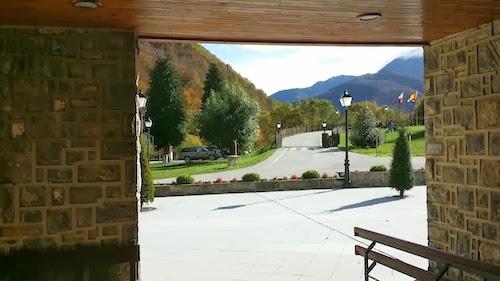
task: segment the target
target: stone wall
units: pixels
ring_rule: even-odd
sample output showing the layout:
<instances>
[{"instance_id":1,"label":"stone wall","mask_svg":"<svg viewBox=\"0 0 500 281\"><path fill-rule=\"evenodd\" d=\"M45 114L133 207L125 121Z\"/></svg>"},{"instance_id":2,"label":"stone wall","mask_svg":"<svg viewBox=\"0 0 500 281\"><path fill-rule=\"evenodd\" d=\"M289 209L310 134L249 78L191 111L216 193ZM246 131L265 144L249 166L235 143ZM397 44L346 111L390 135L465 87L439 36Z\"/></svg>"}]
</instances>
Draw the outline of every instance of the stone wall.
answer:
<instances>
[{"instance_id":1,"label":"stone wall","mask_svg":"<svg viewBox=\"0 0 500 281\"><path fill-rule=\"evenodd\" d=\"M179 196L213 194L235 193L258 192L283 191L322 189L331 189L342 188L343 184L343 179L339 178L321 178L319 179L295 180L274 180L254 182L239 182L217 183L180 185L174 184L159 184L155 185L155 197ZM351 188L380 187L385 187L389 186L389 172L358 172L350 174L350 179L352 181ZM415 185L425 185L425 174L423 170L414 170Z\"/></svg>"},{"instance_id":2,"label":"stone wall","mask_svg":"<svg viewBox=\"0 0 500 281\"><path fill-rule=\"evenodd\" d=\"M496 21L434 42L424 49L425 65L425 112L427 141L426 152L426 172L428 187L428 212L429 242L431 246L474 259L500 265L500 21ZM456 270L451 272L452 280L477 280L471 275Z\"/></svg>"},{"instance_id":3,"label":"stone wall","mask_svg":"<svg viewBox=\"0 0 500 281\"><path fill-rule=\"evenodd\" d=\"M134 32L124 31L53 28L36 28L2 27L0 31L0 252L7 253L23 249L58 248L70 248L76 245L133 245L137 243L136 138L134 121L135 107L135 62L136 40Z\"/></svg>"}]
</instances>

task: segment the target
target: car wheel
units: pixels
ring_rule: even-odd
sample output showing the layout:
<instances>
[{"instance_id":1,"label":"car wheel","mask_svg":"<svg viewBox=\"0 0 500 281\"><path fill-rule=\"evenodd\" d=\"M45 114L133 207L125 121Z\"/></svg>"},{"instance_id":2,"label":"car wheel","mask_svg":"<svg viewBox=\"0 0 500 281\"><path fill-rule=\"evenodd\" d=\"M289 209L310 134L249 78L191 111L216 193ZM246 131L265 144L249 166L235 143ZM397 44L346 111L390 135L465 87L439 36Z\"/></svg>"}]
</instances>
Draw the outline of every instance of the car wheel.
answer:
<instances>
[{"instance_id":1,"label":"car wheel","mask_svg":"<svg viewBox=\"0 0 500 281\"><path fill-rule=\"evenodd\" d=\"M186 163L190 163L191 162L191 158L188 156L187 155L184 159Z\"/></svg>"},{"instance_id":2,"label":"car wheel","mask_svg":"<svg viewBox=\"0 0 500 281\"><path fill-rule=\"evenodd\" d=\"M213 155L209 155L209 158L207 158L211 161L214 161L215 160L215 156Z\"/></svg>"}]
</instances>

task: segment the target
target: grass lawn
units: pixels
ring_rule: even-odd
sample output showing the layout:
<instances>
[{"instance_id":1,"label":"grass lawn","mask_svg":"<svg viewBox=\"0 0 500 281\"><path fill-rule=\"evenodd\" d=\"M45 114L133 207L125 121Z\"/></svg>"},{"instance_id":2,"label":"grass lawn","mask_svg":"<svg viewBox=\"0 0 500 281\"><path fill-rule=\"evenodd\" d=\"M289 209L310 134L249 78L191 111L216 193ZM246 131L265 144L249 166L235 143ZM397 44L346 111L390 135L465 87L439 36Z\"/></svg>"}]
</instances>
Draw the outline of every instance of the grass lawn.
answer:
<instances>
[{"instance_id":1,"label":"grass lawn","mask_svg":"<svg viewBox=\"0 0 500 281\"><path fill-rule=\"evenodd\" d=\"M391 132L386 134L386 141L381 145L377 148L350 148L350 150L357 153L370 155L375 156L392 156L393 149L399 132ZM425 126L410 126L406 128L412 133L411 152L413 156L425 156ZM345 133L340 133L340 141L339 148L345 148Z\"/></svg>"},{"instance_id":2,"label":"grass lawn","mask_svg":"<svg viewBox=\"0 0 500 281\"><path fill-rule=\"evenodd\" d=\"M151 166L151 170L153 179L172 178L182 175L192 175L208 173L234 169L242 168L254 165L266 159L272 155L276 150L272 149L258 154L251 154L240 157L237 162L237 166L233 168L228 167L226 159L220 159L212 162L208 161L196 161L189 163L191 164L184 163L177 165L169 166L161 164L155 164Z\"/></svg>"}]
</instances>

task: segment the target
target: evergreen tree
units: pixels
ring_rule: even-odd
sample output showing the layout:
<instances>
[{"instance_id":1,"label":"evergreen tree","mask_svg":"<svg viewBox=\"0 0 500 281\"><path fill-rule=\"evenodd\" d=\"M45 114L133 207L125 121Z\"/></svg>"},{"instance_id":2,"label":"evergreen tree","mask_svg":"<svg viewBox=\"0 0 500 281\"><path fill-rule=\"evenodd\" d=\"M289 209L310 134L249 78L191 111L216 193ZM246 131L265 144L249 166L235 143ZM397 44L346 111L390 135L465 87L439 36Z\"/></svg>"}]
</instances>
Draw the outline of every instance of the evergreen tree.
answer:
<instances>
[{"instance_id":1,"label":"evergreen tree","mask_svg":"<svg viewBox=\"0 0 500 281\"><path fill-rule=\"evenodd\" d=\"M223 90L224 85L224 81L220 72L216 65L212 63L209 68L205 78L203 92L202 101L202 105L204 105L212 93L213 92L219 92Z\"/></svg>"},{"instance_id":2,"label":"evergreen tree","mask_svg":"<svg viewBox=\"0 0 500 281\"><path fill-rule=\"evenodd\" d=\"M209 142L222 148L229 148L233 145L233 140L237 140L241 152L251 150L257 140L259 133L259 107L256 101L252 99L243 91L239 85L233 86L225 86L222 91L210 96L207 101L199 116L200 128L200 135Z\"/></svg>"},{"instance_id":3,"label":"evergreen tree","mask_svg":"<svg viewBox=\"0 0 500 281\"><path fill-rule=\"evenodd\" d=\"M383 141L381 132L377 128L377 121L374 114L368 107L364 107L357 115L356 117L350 133L350 141L354 146L363 147L369 146L374 147L379 144Z\"/></svg>"},{"instance_id":4,"label":"evergreen tree","mask_svg":"<svg viewBox=\"0 0 500 281\"><path fill-rule=\"evenodd\" d=\"M153 121L153 125L150 131L154 137L157 148L165 150L171 145L176 146L183 141L185 132L184 131L186 116L180 81L172 63L167 56L157 61L150 74L150 88L148 92L147 114Z\"/></svg>"},{"instance_id":5,"label":"evergreen tree","mask_svg":"<svg viewBox=\"0 0 500 281\"><path fill-rule=\"evenodd\" d=\"M399 133L393 152L393 157L391 165L390 176L390 182L391 186L400 192L400 196L403 197L405 191L410 189L413 187L414 183L413 169L412 168L410 150L407 133L406 133L405 129L399 129Z\"/></svg>"},{"instance_id":6,"label":"evergreen tree","mask_svg":"<svg viewBox=\"0 0 500 281\"><path fill-rule=\"evenodd\" d=\"M148 152L144 143L145 139L141 136L140 140L141 146L140 162L141 166L141 179L142 185L140 194L141 196L141 207L144 203L153 202L154 198L154 186L152 177L150 169L149 161Z\"/></svg>"}]
</instances>

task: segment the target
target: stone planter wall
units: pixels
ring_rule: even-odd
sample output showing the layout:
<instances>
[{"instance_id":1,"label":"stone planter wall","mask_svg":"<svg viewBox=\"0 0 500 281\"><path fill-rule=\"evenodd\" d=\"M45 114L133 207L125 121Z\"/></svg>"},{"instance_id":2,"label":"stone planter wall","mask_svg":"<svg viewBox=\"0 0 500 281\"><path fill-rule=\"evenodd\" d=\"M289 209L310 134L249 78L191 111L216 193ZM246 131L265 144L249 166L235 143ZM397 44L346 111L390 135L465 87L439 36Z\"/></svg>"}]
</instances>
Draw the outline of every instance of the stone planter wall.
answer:
<instances>
[{"instance_id":1,"label":"stone planter wall","mask_svg":"<svg viewBox=\"0 0 500 281\"><path fill-rule=\"evenodd\" d=\"M180 185L155 185L155 197L175 196L194 195L213 194L232 193L255 192L280 191L318 189L340 188L344 184L341 179L328 178L327 179L294 180L272 181L224 183ZM359 172L351 174L352 187L387 187L389 184L389 172ZM415 185L425 185L424 171L418 170L414 172L416 180Z\"/></svg>"},{"instance_id":2,"label":"stone planter wall","mask_svg":"<svg viewBox=\"0 0 500 281\"><path fill-rule=\"evenodd\" d=\"M428 223L429 245L442 250L485 262L500 264L500 19L496 21L434 42L424 49L425 67L425 113L427 146L426 147L426 167L428 186ZM480 280L471 274L455 271L451 275L451 280Z\"/></svg>"}]
</instances>

